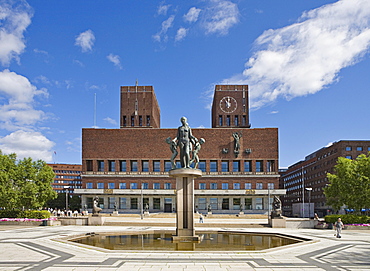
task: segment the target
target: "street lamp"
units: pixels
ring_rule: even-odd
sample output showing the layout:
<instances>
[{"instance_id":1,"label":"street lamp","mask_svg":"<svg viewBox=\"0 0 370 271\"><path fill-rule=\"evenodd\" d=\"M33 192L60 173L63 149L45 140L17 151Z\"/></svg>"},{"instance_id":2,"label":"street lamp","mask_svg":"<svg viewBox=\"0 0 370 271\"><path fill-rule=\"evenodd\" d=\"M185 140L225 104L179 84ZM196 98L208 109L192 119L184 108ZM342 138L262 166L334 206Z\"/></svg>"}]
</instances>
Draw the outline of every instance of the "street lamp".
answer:
<instances>
[{"instance_id":1,"label":"street lamp","mask_svg":"<svg viewBox=\"0 0 370 271\"><path fill-rule=\"evenodd\" d=\"M311 195L312 187L307 187L305 188L308 192L309 190L309 217L310 219L310 215L311 213L310 214L311 206Z\"/></svg>"},{"instance_id":2,"label":"street lamp","mask_svg":"<svg viewBox=\"0 0 370 271\"><path fill-rule=\"evenodd\" d=\"M66 212L68 209L68 196L69 186L64 186L64 189L66 189Z\"/></svg>"},{"instance_id":3,"label":"street lamp","mask_svg":"<svg viewBox=\"0 0 370 271\"><path fill-rule=\"evenodd\" d=\"M140 213L141 215L141 219L143 219L143 214L144 216L143 211L143 183L141 183L141 202L140 206L141 204L141 209Z\"/></svg>"}]
</instances>

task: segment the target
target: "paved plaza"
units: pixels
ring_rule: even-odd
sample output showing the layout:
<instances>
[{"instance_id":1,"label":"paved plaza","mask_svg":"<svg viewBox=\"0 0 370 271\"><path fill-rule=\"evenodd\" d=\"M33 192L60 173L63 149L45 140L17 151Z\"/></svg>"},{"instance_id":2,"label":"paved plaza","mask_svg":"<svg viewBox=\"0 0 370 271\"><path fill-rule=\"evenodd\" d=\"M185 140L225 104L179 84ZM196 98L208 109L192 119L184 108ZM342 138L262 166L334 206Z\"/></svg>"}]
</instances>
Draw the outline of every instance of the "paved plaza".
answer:
<instances>
[{"instance_id":1,"label":"paved plaza","mask_svg":"<svg viewBox=\"0 0 370 271\"><path fill-rule=\"evenodd\" d=\"M266 227L256 228L228 228L227 226L230 222L224 224L220 221L218 229L213 227L211 230L235 230L247 232L276 232L310 239L311 241L298 245L291 245L279 248L256 252L172 252L150 251L113 251L91 248L57 240L70 236L95 232L124 232L163 229L174 230L174 227L159 227L145 226L145 220L136 226L54 226L24 227L0 226L0 270L75 270L79 271L86 270L122 270L127 271L182 270L186 271L195 270L218 271L277 270L310 270L314 271L325 270L370 270L370 231L364 231L344 230L342 239L334 238L334 230L300 229L274 229ZM207 230L207 221L201 227L197 226L196 230Z\"/></svg>"}]
</instances>

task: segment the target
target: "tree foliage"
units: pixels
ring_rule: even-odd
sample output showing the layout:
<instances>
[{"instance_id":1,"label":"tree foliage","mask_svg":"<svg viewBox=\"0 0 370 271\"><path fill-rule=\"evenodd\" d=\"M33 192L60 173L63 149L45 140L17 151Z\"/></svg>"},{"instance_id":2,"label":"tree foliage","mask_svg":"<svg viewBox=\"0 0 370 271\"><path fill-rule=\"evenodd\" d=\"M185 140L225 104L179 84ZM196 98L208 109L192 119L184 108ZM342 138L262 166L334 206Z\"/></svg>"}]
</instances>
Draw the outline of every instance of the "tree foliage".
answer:
<instances>
[{"instance_id":1,"label":"tree foliage","mask_svg":"<svg viewBox=\"0 0 370 271\"><path fill-rule=\"evenodd\" d=\"M47 202L47 206L54 209L65 209L66 207L66 193L58 193L57 197L54 199L50 200ZM81 199L79 196L72 194L68 194L68 208L72 210L79 210L81 207Z\"/></svg>"},{"instance_id":2,"label":"tree foliage","mask_svg":"<svg viewBox=\"0 0 370 271\"><path fill-rule=\"evenodd\" d=\"M364 208L370 208L370 152L367 156L363 154L358 156L355 160L339 157L335 169L335 173L333 174L328 173L327 176L330 184L324 189L324 193L327 199L327 204L332 206L335 210L339 210L341 206L346 205L349 209L353 209L358 213Z\"/></svg>"},{"instance_id":3,"label":"tree foliage","mask_svg":"<svg viewBox=\"0 0 370 271\"><path fill-rule=\"evenodd\" d=\"M30 158L25 158L21 160L16 160L16 154L4 155L0 150L0 207L7 209L36 209L44 206L47 201L56 197L56 192L52 189L51 184L55 176L53 170L44 161L40 160L34 161Z\"/></svg>"}]
</instances>

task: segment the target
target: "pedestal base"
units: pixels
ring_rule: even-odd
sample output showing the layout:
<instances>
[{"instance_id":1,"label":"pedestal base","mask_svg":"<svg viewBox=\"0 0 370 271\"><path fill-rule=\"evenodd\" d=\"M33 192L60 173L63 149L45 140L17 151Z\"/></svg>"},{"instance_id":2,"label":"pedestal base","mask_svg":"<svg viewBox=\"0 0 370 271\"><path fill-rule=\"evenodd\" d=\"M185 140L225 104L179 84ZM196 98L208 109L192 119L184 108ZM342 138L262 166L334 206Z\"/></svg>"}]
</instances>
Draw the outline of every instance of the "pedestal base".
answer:
<instances>
[{"instance_id":1,"label":"pedestal base","mask_svg":"<svg viewBox=\"0 0 370 271\"><path fill-rule=\"evenodd\" d=\"M92 216L88 218L88 225L100 226L104 224L105 219L106 218L98 215L92 215Z\"/></svg>"},{"instance_id":2,"label":"pedestal base","mask_svg":"<svg viewBox=\"0 0 370 271\"><path fill-rule=\"evenodd\" d=\"M118 211L113 211L113 215L112 213L113 216L118 216L119 215Z\"/></svg>"}]
</instances>

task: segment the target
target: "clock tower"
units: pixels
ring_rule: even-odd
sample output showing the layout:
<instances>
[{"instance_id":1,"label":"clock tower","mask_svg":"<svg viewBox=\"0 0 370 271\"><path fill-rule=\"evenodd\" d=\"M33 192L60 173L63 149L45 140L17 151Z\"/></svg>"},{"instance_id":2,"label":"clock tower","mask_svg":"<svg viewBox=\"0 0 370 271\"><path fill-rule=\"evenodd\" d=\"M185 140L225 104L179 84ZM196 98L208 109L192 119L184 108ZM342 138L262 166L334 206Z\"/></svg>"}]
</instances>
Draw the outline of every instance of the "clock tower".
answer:
<instances>
[{"instance_id":1,"label":"clock tower","mask_svg":"<svg viewBox=\"0 0 370 271\"><path fill-rule=\"evenodd\" d=\"M216 85L214 95L212 107L212 128L236 128L234 127L250 128L249 117L248 87L248 85Z\"/></svg>"}]
</instances>

